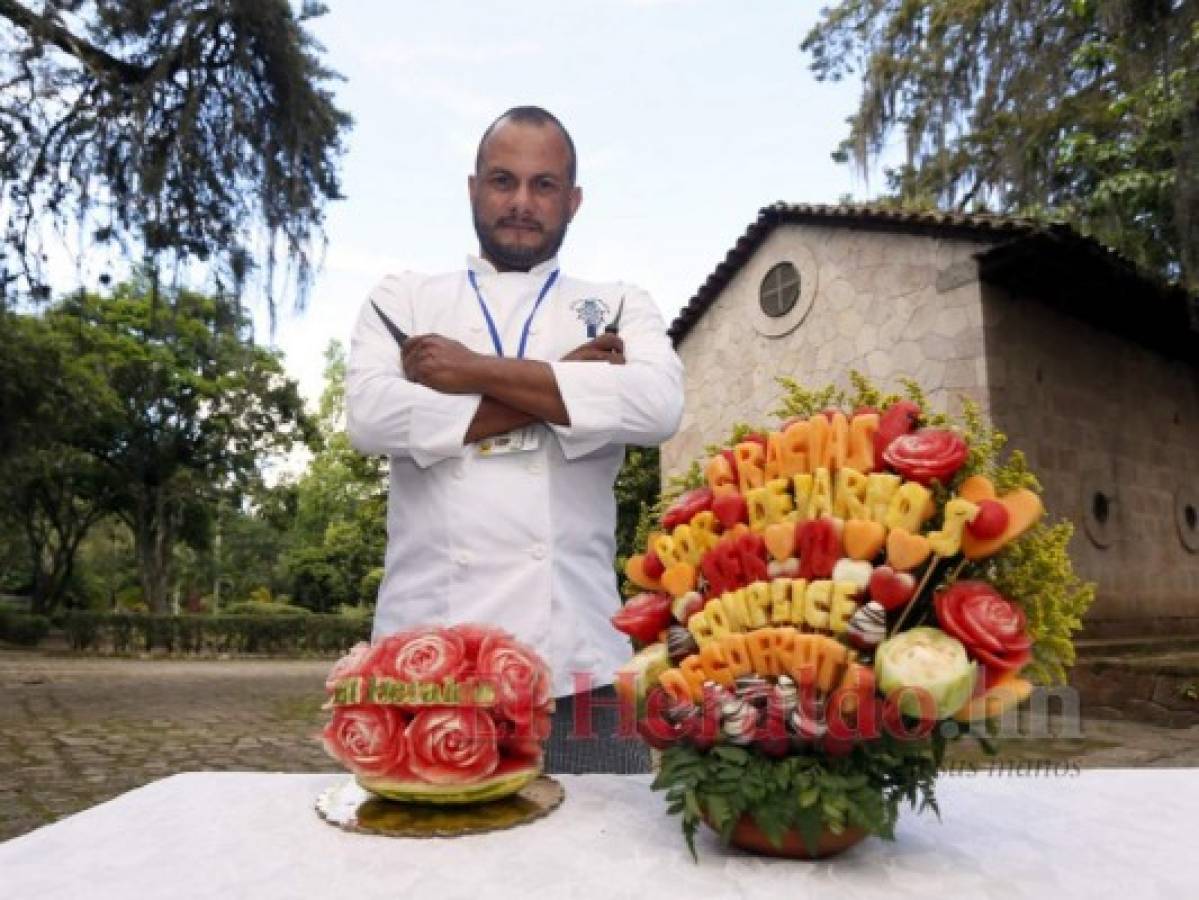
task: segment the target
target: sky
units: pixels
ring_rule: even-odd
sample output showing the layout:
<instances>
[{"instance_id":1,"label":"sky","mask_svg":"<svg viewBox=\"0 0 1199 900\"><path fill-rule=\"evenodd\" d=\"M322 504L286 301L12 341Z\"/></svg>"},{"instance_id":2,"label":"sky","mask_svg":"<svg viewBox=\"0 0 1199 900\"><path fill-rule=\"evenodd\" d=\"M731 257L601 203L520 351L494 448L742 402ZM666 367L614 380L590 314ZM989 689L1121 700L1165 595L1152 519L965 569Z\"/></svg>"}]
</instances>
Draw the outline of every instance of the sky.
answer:
<instances>
[{"instance_id":1,"label":"sky","mask_svg":"<svg viewBox=\"0 0 1199 900\"><path fill-rule=\"evenodd\" d=\"M527 0L518 4L445 0L430 4L381 0L333 0L329 14L309 24L326 49L324 62L347 79L336 87L340 104L355 118L342 168L344 198L327 209L327 254L305 310L283 309L272 339L264 307L255 311L258 337L284 352L288 370L312 401L320 392L324 350L332 338L347 344L352 322L371 287L390 271L438 272L461 268L466 254L477 251L465 187L481 133L496 116L513 105L538 104L554 112L571 132L578 150L583 201L560 254L563 269L576 277L631 282L650 290L669 323L765 205L775 202L835 202L847 194L864 201L875 188L830 159L861 91L856 82L818 83L798 46L817 17L817 3L776 0Z\"/></svg>"}]
</instances>

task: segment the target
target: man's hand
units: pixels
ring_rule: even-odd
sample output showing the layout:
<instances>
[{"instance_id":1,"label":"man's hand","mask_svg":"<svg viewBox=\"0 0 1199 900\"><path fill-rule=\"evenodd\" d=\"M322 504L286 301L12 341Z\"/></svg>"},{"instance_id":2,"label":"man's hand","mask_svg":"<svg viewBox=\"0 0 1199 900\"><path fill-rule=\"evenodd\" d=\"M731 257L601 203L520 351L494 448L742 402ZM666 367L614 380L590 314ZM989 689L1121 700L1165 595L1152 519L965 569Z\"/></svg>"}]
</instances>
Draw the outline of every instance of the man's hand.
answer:
<instances>
[{"instance_id":1,"label":"man's hand","mask_svg":"<svg viewBox=\"0 0 1199 900\"><path fill-rule=\"evenodd\" d=\"M426 334L412 336L404 343L401 353L403 370L410 380L442 393L457 394L479 392L478 368L482 357L458 342L440 335Z\"/></svg>"},{"instance_id":2,"label":"man's hand","mask_svg":"<svg viewBox=\"0 0 1199 900\"><path fill-rule=\"evenodd\" d=\"M625 364L623 339L617 334L611 333L604 333L570 351L561 361L598 361L621 365Z\"/></svg>"}]
</instances>

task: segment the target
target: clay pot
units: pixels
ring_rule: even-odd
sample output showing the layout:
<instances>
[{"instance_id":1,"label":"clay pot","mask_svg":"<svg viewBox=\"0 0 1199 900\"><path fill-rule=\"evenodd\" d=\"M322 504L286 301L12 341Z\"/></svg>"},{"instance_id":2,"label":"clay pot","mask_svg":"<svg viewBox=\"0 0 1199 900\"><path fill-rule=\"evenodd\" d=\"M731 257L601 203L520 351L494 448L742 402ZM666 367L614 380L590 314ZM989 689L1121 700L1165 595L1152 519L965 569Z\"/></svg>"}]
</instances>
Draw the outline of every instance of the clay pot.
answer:
<instances>
[{"instance_id":1,"label":"clay pot","mask_svg":"<svg viewBox=\"0 0 1199 900\"><path fill-rule=\"evenodd\" d=\"M869 833L859 828L847 827L838 835L826 829L821 832L815 854L811 853L797 830L790 830L784 833L782 846L775 846L749 815L744 815L735 827L730 840L731 845L756 854L796 859L819 859L837 855L860 843Z\"/></svg>"}]
</instances>

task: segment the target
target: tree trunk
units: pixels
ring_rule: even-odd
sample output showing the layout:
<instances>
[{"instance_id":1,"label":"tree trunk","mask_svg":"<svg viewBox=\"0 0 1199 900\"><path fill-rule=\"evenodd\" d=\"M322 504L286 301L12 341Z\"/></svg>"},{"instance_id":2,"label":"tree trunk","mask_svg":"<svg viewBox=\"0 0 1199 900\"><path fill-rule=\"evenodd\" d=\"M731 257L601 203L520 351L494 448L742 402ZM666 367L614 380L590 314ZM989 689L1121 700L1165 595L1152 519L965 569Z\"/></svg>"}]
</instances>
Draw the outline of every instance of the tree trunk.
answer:
<instances>
[{"instance_id":1,"label":"tree trunk","mask_svg":"<svg viewBox=\"0 0 1199 900\"><path fill-rule=\"evenodd\" d=\"M62 603L70 581L77 552L82 540L101 515L103 501L96 498L85 500L74 491L67 474L62 471L50 471L30 481L20 495L20 502L14 506L20 511L27 542L33 583L32 608L34 612L47 615L57 610Z\"/></svg>"},{"instance_id":2,"label":"tree trunk","mask_svg":"<svg viewBox=\"0 0 1199 900\"><path fill-rule=\"evenodd\" d=\"M32 580L31 611L36 614L47 615L52 611L51 605L50 577L47 573L45 564L47 536L37 527L37 511L31 508L24 511L24 527L31 568L30 573Z\"/></svg>"},{"instance_id":3,"label":"tree trunk","mask_svg":"<svg viewBox=\"0 0 1199 900\"><path fill-rule=\"evenodd\" d=\"M50 570L47 574L47 613L56 611L62 604L74 570L74 564L79 546L94 520L90 518L80 524L78 531L58 535L57 542L51 553L52 560Z\"/></svg>"},{"instance_id":4,"label":"tree trunk","mask_svg":"<svg viewBox=\"0 0 1199 900\"><path fill-rule=\"evenodd\" d=\"M169 590L172 572L173 521L167 491L161 487L149 489L138 501L134 526L136 549L139 565L143 598L152 613L164 614L170 611Z\"/></svg>"},{"instance_id":5,"label":"tree trunk","mask_svg":"<svg viewBox=\"0 0 1199 900\"><path fill-rule=\"evenodd\" d=\"M31 610L34 614L47 615L51 612L49 605L49 592L42 562L42 547L29 543L32 583Z\"/></svg>"}]
</instances>

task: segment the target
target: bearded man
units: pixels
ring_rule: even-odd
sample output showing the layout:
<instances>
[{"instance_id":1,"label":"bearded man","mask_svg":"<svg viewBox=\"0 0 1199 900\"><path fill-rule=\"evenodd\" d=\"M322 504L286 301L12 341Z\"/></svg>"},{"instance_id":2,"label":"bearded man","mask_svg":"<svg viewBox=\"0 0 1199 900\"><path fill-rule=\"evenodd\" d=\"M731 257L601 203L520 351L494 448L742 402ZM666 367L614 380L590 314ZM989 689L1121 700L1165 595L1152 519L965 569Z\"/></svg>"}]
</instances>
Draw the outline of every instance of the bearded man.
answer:
<instances>
[{"instance_id":1,"label":"bearded man","mask_svg":"<svg viewBox=\"0 0 1199 900\"><path fill-rule=\"evenodd\" d=\"M648 762L638 740L613 740L617 719L611 686L614 670L629 656L629 646L607 621L620 605L614 569L616 508L613 488L627 444L658 445L677 430L683 407L682 369L657 307L646 292L624 282L588 282L562 273L557 255L582 199L573 140L555 116L537 107L517 107L501 115L483 134L468 188L479 249L462 270L432 276L408 272L383 278L362 307L352 339L347 382L348 431L358 450L390 457L388 545L374 623L375 639L413 625L467 621L499 625L539 651L552 667L557 705L546 763L550 771L645 771Z\"/></svg>"}]
</instances>

